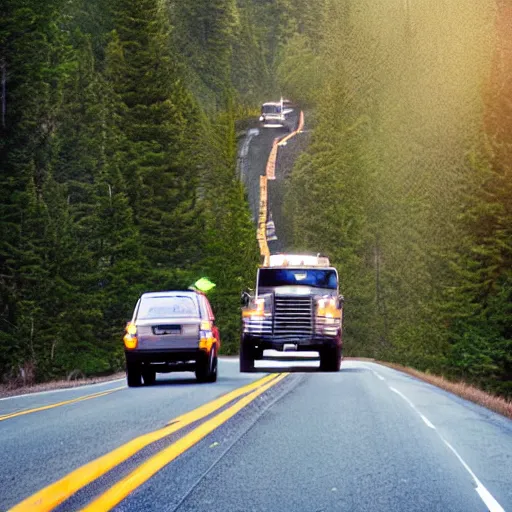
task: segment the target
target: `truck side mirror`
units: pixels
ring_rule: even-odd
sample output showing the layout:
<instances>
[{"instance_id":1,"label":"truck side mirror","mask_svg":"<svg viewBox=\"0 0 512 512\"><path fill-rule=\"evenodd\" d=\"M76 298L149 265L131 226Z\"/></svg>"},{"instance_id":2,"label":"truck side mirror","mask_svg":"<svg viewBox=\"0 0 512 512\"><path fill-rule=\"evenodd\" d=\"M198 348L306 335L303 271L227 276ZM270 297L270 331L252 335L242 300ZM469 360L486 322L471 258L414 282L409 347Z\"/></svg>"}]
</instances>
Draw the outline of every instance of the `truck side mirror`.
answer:
<instances>
[{"instance_id":1,"label":"truck side mirror","mask_svg":"<svg viewBox=\"0 0 512 512\"><path fill-rule=\"evenodd\" d=\"M250 301L251 298L249 293L247 291L243 291L241 295L241 304L243 307L247 307L249 305Z\"/></svg>"},{"instance_id":2,"label":"truck side mirror","mask_svg":"<svg viewBox=\"0 0 512 512\"><path fill-rule=\"evenodd\" d=\"M338 303L338 308L341 309L343 308L345 299L343 295L339 295L337 299Z\"/></svg>"}]
</instances>

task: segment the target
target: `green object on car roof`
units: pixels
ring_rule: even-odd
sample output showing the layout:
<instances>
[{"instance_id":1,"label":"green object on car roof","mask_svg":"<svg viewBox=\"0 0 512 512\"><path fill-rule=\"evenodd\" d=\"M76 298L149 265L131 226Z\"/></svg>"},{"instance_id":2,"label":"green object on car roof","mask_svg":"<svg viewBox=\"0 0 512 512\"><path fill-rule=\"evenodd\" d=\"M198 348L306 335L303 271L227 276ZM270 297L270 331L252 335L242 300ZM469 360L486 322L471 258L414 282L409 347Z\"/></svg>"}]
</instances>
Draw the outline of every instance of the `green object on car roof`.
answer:
<instances>
[{"instance_id":1,"label":"green object on car roof","mask_svg":"<svg viewBox=\"0 0 512 512\"><path fill-rule=\"evenodd\" d=\"M213 289L216 285L212 282L206 278L202 278L200 279L194 283L194 287L199 290L205 293Z\"/></svg>"}]
</instances>

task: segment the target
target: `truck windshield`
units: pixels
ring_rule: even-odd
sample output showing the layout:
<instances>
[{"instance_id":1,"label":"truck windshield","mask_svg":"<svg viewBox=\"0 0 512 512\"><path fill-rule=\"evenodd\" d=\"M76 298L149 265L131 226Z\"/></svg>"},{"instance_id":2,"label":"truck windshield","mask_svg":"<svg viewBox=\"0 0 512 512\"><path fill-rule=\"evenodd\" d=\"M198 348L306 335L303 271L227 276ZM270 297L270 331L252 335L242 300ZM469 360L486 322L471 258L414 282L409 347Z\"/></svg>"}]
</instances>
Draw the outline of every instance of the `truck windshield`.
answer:
<instances>
[{"instance_id":1,"label":"truck windshield","mask_svg":"<svg viewBox=\"0 0 512 512\"><path fill-rule=\"evenodd\" d=\"M263 105L262 108L262 114L280 114L281 112L281 106L279 105Z\"/></svg>"},{"instance_id":2,"label":"truck windshield","mask_svg":"<svg viewBox=\"0 0 512 512\"><path fill-rule=\"evenodd\" d=\"M338 284L336 271L332 269L296 269L288 268L284 269L280 268L265 268L259 270L259 287L297 286L299 285L331 289L336 290Z\"/></svg>"}]
</instances>

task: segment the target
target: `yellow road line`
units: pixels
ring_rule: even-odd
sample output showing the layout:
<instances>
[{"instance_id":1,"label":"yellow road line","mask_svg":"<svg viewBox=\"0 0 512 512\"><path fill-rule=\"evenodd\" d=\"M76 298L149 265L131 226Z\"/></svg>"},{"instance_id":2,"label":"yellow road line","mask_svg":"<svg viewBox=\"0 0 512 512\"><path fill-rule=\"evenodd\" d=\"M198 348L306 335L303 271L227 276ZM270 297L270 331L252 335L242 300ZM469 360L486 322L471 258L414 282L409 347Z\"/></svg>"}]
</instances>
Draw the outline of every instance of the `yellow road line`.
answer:
<instances>
[{"instance_id":1,"label":"yellow road line","mask_svg":"<svg viewBox=\"0 0 512 512\"><path fill-rule=\"evenodd\" d=\"M263 265L268 267L270 254L266 233L268 202L268 181L277 179L275 173L279 147L285 144L289 140L302 132L305 122L304 114L301 110L297 129L282 139L276 138L273 143L271 151L267 162L265 175L260 177L260 204L258 224L257 237L260 249L260 254L264 259Z\"/></svg>"},{"instance_id":2,"label":"yellow road line","mask_svg":"<svg viewBox=\"0 0 512 512\"><path fill-rule=\"evenodd\" d=\"M280 137L274 139L273 145L267 162L266 171L266 175L268 180L275 180L276 178L275 173L277 160L278 150L278 143L280 143Z\"/></svg>"},{"instance_id":3,"label":"yellow road line","mask_svg":"<svg viewBox=\"0 0 512 512\"><path fill-rule=\"evenodd\" d=\"M293 132L288 135L279 141L278 145L280 146L284 145L291 139L297 135L303 130L305 121L303 111L301 111L299 121L298 128Z\"/></svg>"},{"instance_id":4,"label":"yellow road line","mask_svg":"<svg viewBox=\"0 0 512 512\"><path fill-rule=\"evenodd\" d=\"M84 465L29 497L10 510L10 512L40 512L52 510L79 490L94 481L150 444L163 438L211 414L233 400L258 388L275 379L276 374L270 374L247 385L232 391L190 412L176 418L165 427L156 431L140 436L110 452Z\"/></svg>"},{"instance_id":5,"label":"yellow road line","mask_svg":"<svg viewBox=\"0 0 512 512\"><path fill-rule=\"evenodd\" d=\"M223 424L267 390L285 378L287 374L280 374L279 376L246 396L230 407L199 426L179 440L149 459L136 469L83 509L82 512L97 512L110 510L137 488L148 480L160 470Z\"/></svg>"},{"instance_id":6,"label":"yellow road line","mask_svg":"<svg viewBox=\"0 0 512 512\"><path fill-rule=\"evenodd\" d=\"M258 223L257 238L260 249L260 255L264 257L264 265L267 265L270 254L266 236L267 211L268 199L267 176L260 176L260 206Z\"/></svg>"},{"instance_id":7,"label":"yellow road line","mask_svg":"<svg viewBox=\"0 0 512 512\"><path fill-rule=\"evenodd\" d=\"M0 416L0 421L2 421L16 417L51 409L58 407L75 403L107 395L114 392L125 388L125 385L120 387L116 388L93 394L84 396L78 398L60 402L48 405L7 414Z\"/></svg>"}]
</instances>

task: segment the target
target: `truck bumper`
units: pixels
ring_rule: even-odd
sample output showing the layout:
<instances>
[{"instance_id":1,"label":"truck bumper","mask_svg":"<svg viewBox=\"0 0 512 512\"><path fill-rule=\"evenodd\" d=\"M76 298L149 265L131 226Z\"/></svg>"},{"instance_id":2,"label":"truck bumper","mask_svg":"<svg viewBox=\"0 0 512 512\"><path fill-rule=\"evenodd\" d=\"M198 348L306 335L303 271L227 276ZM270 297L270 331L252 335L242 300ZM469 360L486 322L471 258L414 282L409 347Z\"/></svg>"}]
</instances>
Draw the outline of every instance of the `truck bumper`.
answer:
<instances>
[{"instance_id":1,"label":"truck bumper","mask_svg":"<svg viewBox=\"0 0 512 512\"><path fill-rule=\"evenodd\" d=\"M342 347L342 343L341 332L336 336L316 336L309 338L285 338L287 339L281 338L277 339L266 336L260 336L252 334L244 333L242 338L242 342L254 347L257 347L261 350L271 349L279 351L283 351L285 345L295 344L298 351L321 351L322 349L329 348Z\"/></svg>"}]
</instances>

